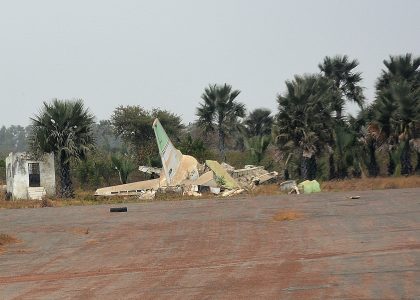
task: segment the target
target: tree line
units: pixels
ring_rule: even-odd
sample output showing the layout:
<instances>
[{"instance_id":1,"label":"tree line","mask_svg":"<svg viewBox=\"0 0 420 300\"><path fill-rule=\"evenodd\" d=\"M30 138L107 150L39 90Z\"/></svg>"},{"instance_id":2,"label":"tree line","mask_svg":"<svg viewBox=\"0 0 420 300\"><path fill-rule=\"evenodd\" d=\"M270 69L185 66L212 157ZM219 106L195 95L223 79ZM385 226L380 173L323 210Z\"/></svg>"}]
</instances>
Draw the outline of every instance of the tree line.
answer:
<instances>
[{"instance_id":1,"label":"tree line","mask_svg":"<svg viewBox=\"0 0 420 300\"><path fill-rule=\"evenodd\" d=\"M291 178L332 180L353 177L388 175L409 175L420 171L420 58L408 54L388 57L375 84L375 98L368 104L361 85L362 74L356 70L359 64L357 60L344 55L324 58L318 66L319 73L296 75L285 83L285 90L277 96L278 111L274 113L268 109L260 108L247 112L245 105L239 101L241 91L228 84L211 84L205 88L197 105L195 123L183 124L181 117L169 111L158 108L147 110L139 105L117 106L110 119L95 123L93 114L84 105L82 100L53 100L44 104L39 114L34 116L29 127L14 126L0 129L0 152L30 149L33 153L54 152L57 160L61 196L70 197L74 196L72 180L76 179L80 186L98 187L105 184L126 183L131 173L138 179L143 176L132 172L140 165L160 167L160 160L151 125L154 118L158 118L176 146L185 154L194 155L200 162L210 158L228 162L238 167L245 164L261 164L270 169L276 169L282 173L285 179ZM348 115L344 107L349 102L355 103L361 108L357 116Z\"/></svg>"}]
</instances>

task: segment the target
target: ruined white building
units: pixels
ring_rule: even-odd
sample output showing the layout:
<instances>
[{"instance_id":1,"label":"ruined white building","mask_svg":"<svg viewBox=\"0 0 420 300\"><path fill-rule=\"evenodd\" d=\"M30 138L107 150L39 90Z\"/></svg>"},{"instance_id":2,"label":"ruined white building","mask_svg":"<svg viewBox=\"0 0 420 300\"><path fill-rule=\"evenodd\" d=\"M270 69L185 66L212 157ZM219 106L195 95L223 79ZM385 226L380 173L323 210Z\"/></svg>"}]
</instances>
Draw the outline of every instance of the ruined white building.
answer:
<instances>
[{"instance_id":1,"label":"ruined white building","mask_svg":"<svg viewBox=\"0 0 420 300\"><path fill-rule=\"evenodd\" d=\"M44 154L40 159L35 159L28 153L23 152L21 153L10 153L6 160L6 174L7 192L11 197L13 199L40 199L45 195L55 195L56 190L55 179L54 154Z\"/></svg>"}]
</instances>

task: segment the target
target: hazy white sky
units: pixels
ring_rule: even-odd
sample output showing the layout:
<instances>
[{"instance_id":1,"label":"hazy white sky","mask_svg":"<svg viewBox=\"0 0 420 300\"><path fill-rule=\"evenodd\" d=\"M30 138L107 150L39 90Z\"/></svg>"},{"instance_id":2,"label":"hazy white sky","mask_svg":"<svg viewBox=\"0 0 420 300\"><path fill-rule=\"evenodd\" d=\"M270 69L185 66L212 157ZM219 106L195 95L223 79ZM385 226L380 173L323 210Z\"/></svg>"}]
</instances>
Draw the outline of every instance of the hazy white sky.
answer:
<instances>
[{"instance_id":1,"label":"hazy white sky","mask_svg":"<svg viewBox=\"0 0 420 300\"><path fill-rule=\"evenodd\" d=\"M109 118L115 106L137 104L147 108L158 107L167 109L181 115L185 122L193 121L203 88L210 83L228 83L242 92L238 99L246 104L249 110L263 106L277 111L276 95L285 89L284 81L296 74L318 72L317 64L327 55L346 54L360 61L359 71L363 72L363 82L367 98L372 100L374 83L382 67L382 61L390 54L403 54L410 52L420 56L420 1L355 0L351 1L328 0L287 1L273 0L245 1L223 0L201 1L197 0L139 1L118 0L24 1L0 0L0 125L22 124L27 125L31 116L38 111L43 102L55 98L65 99L82 98L99 120Z\"/></svg>"}]
</instances>

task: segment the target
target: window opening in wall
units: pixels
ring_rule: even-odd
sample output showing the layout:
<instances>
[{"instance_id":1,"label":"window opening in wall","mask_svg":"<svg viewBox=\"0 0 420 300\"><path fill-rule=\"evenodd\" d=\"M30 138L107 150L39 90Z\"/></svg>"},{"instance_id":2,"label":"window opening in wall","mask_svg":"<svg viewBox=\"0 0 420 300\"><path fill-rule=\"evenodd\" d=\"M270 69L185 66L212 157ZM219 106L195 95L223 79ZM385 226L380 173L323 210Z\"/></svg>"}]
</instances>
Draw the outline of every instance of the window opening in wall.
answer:
<instances>
[{"instance_id":1,"label":"window opening in wall","mask_svg":"<svg viewBox=\"0 0 420 300\"><path fill-rule=\"evenodd\" d=\"M32 187L40 187L40 172L39 163L30 163L28 164L29 178L29 186Z\"/></svg>"}]
</instances>

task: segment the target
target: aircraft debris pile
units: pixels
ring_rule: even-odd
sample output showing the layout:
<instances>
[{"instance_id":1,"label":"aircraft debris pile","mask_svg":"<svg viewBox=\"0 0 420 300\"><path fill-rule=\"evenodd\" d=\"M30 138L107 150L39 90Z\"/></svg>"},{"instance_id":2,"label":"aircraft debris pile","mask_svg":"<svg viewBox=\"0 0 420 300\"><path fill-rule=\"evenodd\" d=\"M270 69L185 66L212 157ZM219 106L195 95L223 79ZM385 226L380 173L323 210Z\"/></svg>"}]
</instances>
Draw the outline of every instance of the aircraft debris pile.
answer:
<instances>
[{"instance_id":1,"label":"aircraft debris pile","mask_svg":"<svg viewBox=\"0 0 420 300\"><path fill-rule=\"evenodd\" d=\"M247 165L242 169L237 169L225 163L220 164L219 162L212 160L206 160L204 165L200 165L194 157L188 155L184 155L177 149L173 145L159 121L157 118L153 124L153 126L162 162L163 169L144 166L139 167L140 171L158 178L150 180L108 187L103 188L96 190L95 195L100 196L122 196L135 195L142 199L154 199L157 193L179 193L190 196L200 196L204 193L210 193L224 197L236 195L252 189L257 185L275 182L278 178L278 172L269 172L260 166Z\"/></svg>"}]
</instances>

